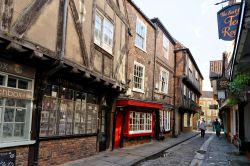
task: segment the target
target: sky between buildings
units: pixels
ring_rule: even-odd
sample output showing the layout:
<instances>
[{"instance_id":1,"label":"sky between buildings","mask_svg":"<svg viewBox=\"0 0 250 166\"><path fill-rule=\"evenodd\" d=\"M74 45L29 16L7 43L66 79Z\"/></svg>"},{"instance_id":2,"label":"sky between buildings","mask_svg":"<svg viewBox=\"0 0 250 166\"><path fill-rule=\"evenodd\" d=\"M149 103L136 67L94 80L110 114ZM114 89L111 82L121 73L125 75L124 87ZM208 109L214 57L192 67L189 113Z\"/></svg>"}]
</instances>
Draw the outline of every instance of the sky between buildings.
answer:
<instances>
[{"instance_id":1,"label":"sky between buildings","mask_svg":"<svg viewBox=\"0 0 250 166\"><path fill-rule=\"evenodd\" d=\"M212 90L209 79L209 61L214 60L222 60L222 53L226 50L227 46L226 42L218 38L217 17L217 12L224 6L220 5L213 5L222 0L133 0L135 3L149 18L158 17L173 37L189 48L204 78L203 85L203 90ZM224 3L225 8L226 3Z\"/></svg>"}]
</instances>

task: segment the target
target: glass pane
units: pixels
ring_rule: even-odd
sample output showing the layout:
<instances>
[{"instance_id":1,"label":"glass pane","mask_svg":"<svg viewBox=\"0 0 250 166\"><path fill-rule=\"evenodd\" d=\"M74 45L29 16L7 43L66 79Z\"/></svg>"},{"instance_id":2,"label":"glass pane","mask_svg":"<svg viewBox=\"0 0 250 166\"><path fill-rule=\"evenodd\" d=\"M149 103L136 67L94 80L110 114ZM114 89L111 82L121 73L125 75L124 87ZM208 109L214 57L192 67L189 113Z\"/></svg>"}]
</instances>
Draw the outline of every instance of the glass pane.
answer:
<instances>
[{"instance_id":1,"label":"glass pane","mask_svg":"<svg viewBox=\"0 0 250 166\"><path fill-rule=\"evenodd\" d=\"M24 135L24 124L22 123L18 124L15 124L14 132L14 136L19 137L23 137Z\"/></svg>"},{"instance_id":2,"label":"glass pane","mask_svg":"<svg viewBox=\"0 0 250 166\"><path fill-rule=\"evenodd\" d=\"M29 88L28 85L28 81L24 80L18 80L18 88L23 89L28 89Z\"/></svg>"},{"instance_id":3,"label":"glass pane","mask_svg":"<svg viewBox=\"0 0 250 166\"><path fill-rule=\"evenodd\" d=\"M6 86L11 87L17 88L16 87L17 79L15 78L9 77L8 80L8 85Z\"/></svg>"},{"instance_id":4,"label":"glass pane","mask_svg":"<svg viewBox=\"0 0 250 166\"><path fill-rule=\"evenodd\" d=\"M4 118L4 122L13 122L14 120L14 108L5 108Z\"/></svg>"},{"instance_id":5,"label":"glass pane","mask_svg":"<svg viewBox=\"0 0 250 166\"><path fill-rule=\"evenodd\" d=\"M19 109L21 108L18 109L17 107L16 112L15 122L25 122L26 109Z\"/></svg>"},{"instance_id":6,"label":"glass pane","mask_svg":"<svg viewBox=\"0 0 250 166\"><path fill-rule=\"evenodd\" d=\"M6 106L15 106L15 99L6 99Z\"/></svg>"},{"instance_id":7,"label":"glass pane","mask_svg":"<svg viewBox=\"0 0 250 166\"><path fill-rule=\"evenodd\" d=\"M6 76L0 75L0 85L3 85L1 86L5 85L5 80Z\"/></svg>"},{"instance_id":8,"label":"glass pane","mask_svg":"<svg viewBox=\"0 0 250 166\"><path fill-rule=\"evenodd\" d=\"M3 106L3 102L5 102L3 100L5 99L1 98L0 99L0 106Z\"/></svg>"},{"instance_id":9,"label":"glass pane","mask_svg":"<svg viewBox=\"0 0 250 166\"><path fill-rule=\"evenodd\" d=\"M40 135L43 136L52 135L56 135L56 115L58 107L58 100L54 98L48 97L44 97L43 104L43 109L41 113L41 118L40 131Z\"/></svg>"},{"instance_id":10,"label":"glass pane","mask_svg":"<svg viewBox=\"0 0 250 166\"><path fill-rule=\"evenodd\" d=\"M16 103L16 107L19 107L26 108L26 102L28 101L24 100L17 100Z\"/></svg>"},{"instance_id":11,"label":"glass pane","mask_svg":"<svg viewBox=\"0 0 250 166\"><path fill-rule=\"evenodd\" d=\"M10 137L12 137L13 127L14 124L13 123L9 123L7 124L3 124L3 138Z\"/></svg>"}]
</instances>

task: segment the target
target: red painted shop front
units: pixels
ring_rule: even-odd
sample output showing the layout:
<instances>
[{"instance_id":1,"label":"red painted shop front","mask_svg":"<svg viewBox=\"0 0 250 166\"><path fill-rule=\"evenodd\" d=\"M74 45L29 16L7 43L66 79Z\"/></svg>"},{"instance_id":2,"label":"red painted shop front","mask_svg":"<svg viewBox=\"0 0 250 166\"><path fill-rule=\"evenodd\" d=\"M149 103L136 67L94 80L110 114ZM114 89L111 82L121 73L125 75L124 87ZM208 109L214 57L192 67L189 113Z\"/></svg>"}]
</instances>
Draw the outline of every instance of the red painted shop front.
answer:
<instances>
[{"instance_id":1,"label":"red painted shop front","mask_svg":"<svg viewBox=\"0 0 250 166\"><path fill-rule=\"evenodd\" d=\"M117 148L122 147L122 139L127 138L134 138L147 136L154 137L155 131L155 111L161 109L163 105L158 103L148 102L135 100L131 100L127 99L129 100L118 100L116 104L117 106L116 122L115 131L115 140L114 144L116 149Z\"/></svg>"}]
</instances>

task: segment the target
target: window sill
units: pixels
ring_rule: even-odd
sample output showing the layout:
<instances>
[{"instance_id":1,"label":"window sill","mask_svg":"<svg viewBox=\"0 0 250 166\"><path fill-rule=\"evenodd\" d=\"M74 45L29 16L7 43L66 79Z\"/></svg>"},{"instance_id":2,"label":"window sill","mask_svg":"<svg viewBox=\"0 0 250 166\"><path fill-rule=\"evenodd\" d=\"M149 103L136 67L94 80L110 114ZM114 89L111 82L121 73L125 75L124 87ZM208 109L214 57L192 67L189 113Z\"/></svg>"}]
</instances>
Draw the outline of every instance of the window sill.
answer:
<instances>
[{"instance_id":1,"label":"window sill","mask_svg":"<svg viewBox=\"0 0 250 166\"><path fill-rule=\"evenodd\" d=\"M147 53L146 49L144 49L139 46L138 47L135 43L135 47L146 53Z\"/></svg>"},{"instance_id":2,"label":"window sill","mask_svg":"<svg viewBox=\"0 0 250 166\"><path fill-rule=\"evenodd\" d=\"M146 93L144 91L139 89L134 89L134 87L132 91L135 92L136 92L144 94Z\"/></svg>"},{"instance_id":3,"label":"window sill","mask_svg":"<svg viewBox=\"0 0 250 166\"><path fill-rule=\"evenodd\" d=\"M19 141L13 142L15 141L11 142L8 142L0 143L0 148L13 147L17 146L21 146L35 144L35 140L29 140L27 141Z\"/></svg>"},{"instance_id":4,"label":"window sill","mask_svg":"<svg viewBox=\"0 0 250 166\"><path fill-rule=\"evenodd\" d=\"M167 92L163 92L155 90L154 92L161 95L165 95L166 97L173 98L167 94L169 93Z\"/></svg>"}]
</instances>

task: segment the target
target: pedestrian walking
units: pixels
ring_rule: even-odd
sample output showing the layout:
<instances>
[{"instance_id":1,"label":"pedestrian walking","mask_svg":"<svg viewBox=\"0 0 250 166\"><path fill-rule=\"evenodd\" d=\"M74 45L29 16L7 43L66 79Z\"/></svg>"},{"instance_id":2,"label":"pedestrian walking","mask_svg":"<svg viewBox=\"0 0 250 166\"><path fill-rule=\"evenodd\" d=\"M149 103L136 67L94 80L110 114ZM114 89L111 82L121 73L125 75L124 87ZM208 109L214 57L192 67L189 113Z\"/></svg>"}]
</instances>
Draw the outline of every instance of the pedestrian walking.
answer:
<instances>
[{"instance_id":1,"label":"pedestrian walking","mask_svg":"<svg viewBox=\"0 0 250 166\"><path fill-rule=\"evenodd\" d=\"M201 138L204 138L205 135L206 125L203 117L201 121L200 119L199 126L199 127L201 134Z\"/></svg>"},{"instance_id":2,"label":"pedestrian walking","mask_svg":"<svg viewBox=\"0 0 250 166\"><path fill-rule=\"evenodd\" d=\"M214 126L216 133L217 137L221 136L220 135L221 129L221 125L219 121L218 120L217 118L215 122L214 121Z\"/></svg>"}]
</instances>

